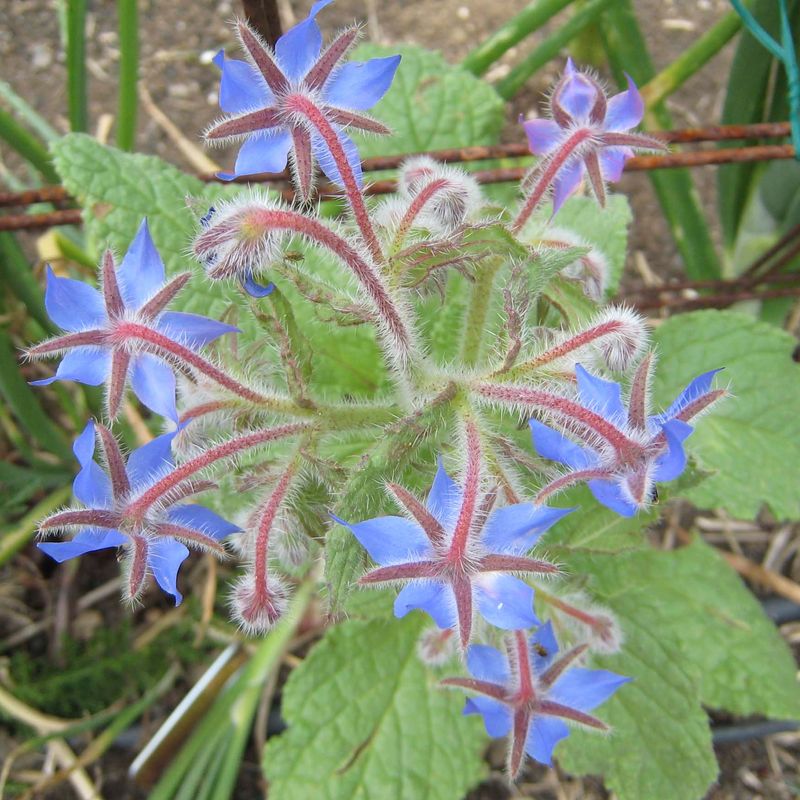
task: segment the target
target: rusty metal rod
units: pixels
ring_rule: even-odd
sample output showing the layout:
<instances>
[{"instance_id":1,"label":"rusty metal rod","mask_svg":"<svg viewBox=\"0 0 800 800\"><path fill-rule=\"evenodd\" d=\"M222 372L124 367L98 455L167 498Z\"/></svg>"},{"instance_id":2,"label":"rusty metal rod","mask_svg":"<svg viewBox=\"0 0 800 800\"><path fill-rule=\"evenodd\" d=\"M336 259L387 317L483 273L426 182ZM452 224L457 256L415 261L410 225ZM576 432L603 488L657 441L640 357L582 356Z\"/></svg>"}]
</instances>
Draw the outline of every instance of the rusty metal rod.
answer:
<instances>
[{"instance_id":1,"label":"rusty metal rod","mask_svg":"<svg viewBox=\"0 0 800 800\"><path fill-rule=\"evenodd\" d=\"M688 143L784 137L790 134L790 124L786 122L745 125L712 126L657 132L653 134L669 143ZM716 160L712 154L717 151L705 151L699 164L678 161L674 163L663 162L659 159L682 158L690 154L678 153L667 156L639 157L630 160L625 168L633 170L661 168L671 166L695 166L701 164L723 163L792 157L794 151L786 150L786 146L777 146L776 155L770 155L770 151L752 153L753 148L733 148L719 152L728 153L722 160ZM502 145L455 148L430 151L426 154L440 161L456 163L465 163L484 160L527 157L531 155L525 143L512 143ZM62 186L51 186L20 192L0 192L0 207L28 205L37 202L56 202L70 199L68 194ZM394 169L413 154L367 158L363 161L364 172ZM240 182L288 182L290 175L286 171L278 174L266 174L236 179ZM497 177L487 177L486 182L501 182L505 180L516 180L519 173L507 173L509 177L500 177L504 172L486 171L484 175ZM198 176L205 181L219 181L215 174L206 174ZM748 155L739 155L746 150ZM645 158L655 159L645 162Z\"/></svg>"},{"instance_id":2,"label":"rusty metal rod","mask_svg":"<svg viewBox=\"0 0 800 800\"><path fill-rule=\"evenodd\" d=\"M660 300L649 300L642 302L631 300L627 301L637 310L642 311L651 310L688 311L709 308L725 308L739 301L755 299L761 300L788 297L800 297L800 284L781 288L758 291L748 289L730 294L711 295L694 298L675 298Z\"/></svg>"},{"instance_id":3,"label":"rusty metal rod","mask_svg":"<svg viewBox=\"0 0 800 800\"><path fill-rule=\"evenodd\" d=\"M639 156L629 159L625 168L632 171L682 167L694 167L718 164L793 158L795 149L790 145L766 145L753 147L669 154L665 156ZM61 224L80 224L80 210L70 209L42 214L0 216L0 230L19 230L29 228L41 228ZM525 166L473 172L474 177L480 182L485 184L520 181L526 171ZM365 188L366 195L380 195L395 192L396 180L389 179L374 182ZM328 183L320 187L319 199L328 199L340 196L339 191ZM252 176L249 182L276 181L276 176ZM292 189L286 188L281 191L284 200L291 201L293 197Z\"/></svg>"}]
</instances>

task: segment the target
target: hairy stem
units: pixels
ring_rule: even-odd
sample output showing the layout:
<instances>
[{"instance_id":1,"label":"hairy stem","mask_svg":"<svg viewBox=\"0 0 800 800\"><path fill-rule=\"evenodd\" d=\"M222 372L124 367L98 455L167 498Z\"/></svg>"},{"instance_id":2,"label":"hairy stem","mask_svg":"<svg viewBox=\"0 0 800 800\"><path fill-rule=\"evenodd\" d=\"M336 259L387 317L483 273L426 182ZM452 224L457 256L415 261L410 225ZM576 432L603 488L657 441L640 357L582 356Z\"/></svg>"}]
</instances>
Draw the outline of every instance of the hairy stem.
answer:
<instances>
[{"instance_id":1,"label":"hairy stem","mask_svg":"<svg viewBox=\"0 0 800 800\"><path fill-rule=\"evenodd\" d=\"M486 330L486 323L492 299L492 288L499 264L495 260L485 264L479 269L471 291L471 296L464 323L464 327L461 358L465 366L471 367L478 363L481 352L481 346Z\"/></svg>"}]
</instances>

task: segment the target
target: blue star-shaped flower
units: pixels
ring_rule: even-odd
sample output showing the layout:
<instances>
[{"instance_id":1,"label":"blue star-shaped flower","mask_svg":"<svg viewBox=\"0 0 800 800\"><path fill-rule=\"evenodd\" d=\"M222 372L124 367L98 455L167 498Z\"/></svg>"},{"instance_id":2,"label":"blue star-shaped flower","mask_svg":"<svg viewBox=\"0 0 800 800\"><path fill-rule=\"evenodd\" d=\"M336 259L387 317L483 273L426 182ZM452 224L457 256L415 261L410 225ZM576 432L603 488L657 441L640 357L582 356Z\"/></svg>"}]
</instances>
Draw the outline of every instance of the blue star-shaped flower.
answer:
<instances>
[{"instance_id":1,"label":"blue star-shaped flower","mask_svg":"<svg viewBox=\"0 0 800 800\"><path fill-rule=\"evenodd\" d=\"M528 638L523 631L516 631L508 644L508 656L487 645L471 645L467 651L467 666L473 678L450 678L443 681L444 685L462 688L479 693L465 702L464 715L481 714L488 734L494 738L511 735L509 754L509 772L513 778L519 771L524 753L541 763L551 766L553 751L557 743L569 735L568 722L603 731L609 730L607 725L589 713L604 702L630 679L605 670L596 670L571 666L586 651L586 645L578 646L557 659L558 647L550 622Z\"/></svg>"},{"instance_id":2,"label":"blue star-shaped flower","mask_svg":"<svg viewBox=\"0 0 800 800\"><path fill-rule=\"evenodd\" d=\"M351 128L377 133L389 133L387 128L361 112L374 106L389 88L400 60L400 55L359 62L341 63L357 40L359 31L356 26L345 30L323 51L321 33L314 17L333 0L317 0L307 18L278 39L274 52L245 21L238 21L237 32L249 61L227 60L221 50L213 60L221 68L220 107L228 116L212 125L204 134L210 143L244 139L233 172L219 174L226 179L266 172L274 173L283 171L291 152L293 170L301 196L309 197L313 181L313 163L315 159L330 180L342 186L341 175L322 127L329 126L344 152L357 181L361 181L360 160L356 146L344 130Z\"/></svg>"},{"instance_id":3,"label":"blue star-shaped flower","mask_svg":"<svg viewBox=\"0 0 800 800\"><path fill-rule=\"evenodd\" d=\"M152 240L145 219L118 269L110 251L105 252L100 269L102 292L77 280L57 277L48 267L45 305L50 318L67 333L36 345L26 352L29 357L38 358L66 353L53 377L31 382L35 385L47 385L57 380L75 380L92 386L105 384L109 416L113 419L119 410L127 382L142 403L156 413L177 421L174 367L176 353L168 354L173 342L195 351L225 333L239 331L235 327L197 315L164 310L189 280L191 273L182 273L166 283L164 264Z\"/></svg>"},{"instance_id":4,"label":"blue star-shaped flower","mask_svg":"<svg viewBox=\"0 0 800 800\"><path fill-rule=\"evenodd\" d=\"M576 69L570 58L563 75L549 100L552 119L536 119L523 122L531 151L548 162L556 157L565 145L574 144L575 148L559 167L553 181L553 214L557 211L568 197L577 189L583 177L587 174L593 191L601 205L605 200L605 183L619 181L626 161L634 154L634 147L649 150L663 149L664 145L657 140L631 131L641 122L644 112L644 103L633 81L628 76L628 90L607 99L602 88L592 76Z\"/></svg>"},{"instance_id":5,"label":"blue star-shaped flower","mask_svg":"<svg viewBox=\"0 0 800 800\"><path fill-rule=\"evenodd\" d=\"M542 489L538 497L542 499L571 484L585 481L596 498L604 505L623 516L630 517L653 500L656 483L673 480L683 472L688 461L682 444L694 429L688 422L726 394L724 390L711 389L714 376L719 370L709 371L694 379L665 412L653 416L647 413L652 357L648 355L638 367L631 386L627 407L623 404L621 385L590 374L580 365L576 365L578 400L589 411L598 415L609 424L609 429L616 436L605 440L593 436L578 444L560 432L536 420L530 421L534 447L540 455L567 465L571 471ZM580 432L577 426L573 432L577 436ZM615 439L623 444L614 447Z\"/></svg>"},{"instance_id":6,"label":"blue star-shaped flower","mask_svg":"<svg viewBox=\"0 0 800 800\"><path fill-rule=\"evenodd\" d=\"M352 524L336 519L350 529L379 567L364 575L360 582L365 585L406 581L394 603L395 617L402 617L414 609L421 609L430 615L439 628L458 628L462 645L466 646L471 634L474 609L492 625L509 630L539 624L533 609L534 591L528 584L508 573L554 574L558 569L548 562L526 556L544 531L572 510L520 503L492 510L496 494L480 495L468 464L464 489L454 483L440 463L426 505L422 504L407 490L395 484L388 484L389 490L411 517L386 516Z\"/></svg>"},{"instance_id":7,"label":"blue star-shaped flower","mask_svg":"<svg viewBox=\"0 0 800 800\"><path fill-rule=\"evenodd\" d=\"M214 486L208 481L187 481L142 516L133 516L128 511L130 504L147 489L175 467L171 453L172 440L178 431L160 436L134 451L125 460L113 435L103 426L90 421L74 443L73 450L81 468L73 483L73 494L86 507L62 511L50 516L39 525L42 533L77 531L68 541L39 543L39 548L56 561L61 562L101 549L124 547L126 554L129 599L134 599L142 589L147 573L151 572L162 589L173 596L177 606L183 598L177 587L177 572L190 553L185 544L221 555L226 554L221 540L240 529L203 506L177 502ZM93 458L98 437L108 469L104 471Z\"/></svg>"}]
</instances>

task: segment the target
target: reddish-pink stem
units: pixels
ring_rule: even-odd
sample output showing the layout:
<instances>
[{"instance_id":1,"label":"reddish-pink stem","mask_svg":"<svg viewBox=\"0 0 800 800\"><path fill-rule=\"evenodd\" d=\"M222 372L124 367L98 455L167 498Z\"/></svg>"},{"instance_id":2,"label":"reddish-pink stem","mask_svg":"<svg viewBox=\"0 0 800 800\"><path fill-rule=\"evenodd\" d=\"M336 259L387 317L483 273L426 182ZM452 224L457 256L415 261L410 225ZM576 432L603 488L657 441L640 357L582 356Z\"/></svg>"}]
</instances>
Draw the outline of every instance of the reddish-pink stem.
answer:
<instances>
[{"instance_id":1,"label":"reddish-pink stem","mask_svg":"<svg viewBox=\"0 0 800 800\"><path fill-rule=\"evenodd\" d=\"M210 449L185 463L154 484L127 507L125 517L141 518L151 506L167 493L192 476L219 461L236 455L248 449L309 430L311 426L305 423L293 423L256 431L227 441Z\"/></svg>"},{"instance_id":2,"label":"reddish-pink stem","mask_svg":"<svg viewBox=\"0 0 800 800\"><path fill-rule=\"evenodd\" d=\"M102 289L106 310L110 318L114 318L121 315L125 309L117 279L113 255L110 250L106 250L103 256L101 268L102 284Z\"/></svg>"},{"instance_id":3,"label":"reddish-pink stem","mask_svg":"<svg viewBox=\"0 0 800 800\"><path fill-rule=\"evenodd\" d=\"M538 180L531 191L517 217L511 226L511 230L516 234L520 231L544 197L559 172L578 148L593 136L592 131L586 128L580 128L572 133L569 137L560 147L545 163Z\"/></svg>"},{"instance_id":4,"label":"reddish-pink stem","mask_svg":"<svg viewBox=\"0 0 800 800\"><path fill-rule=\"evenodd\" d=\"M254 403L269 403L269 398L243 385L189 348L173 340L150 327L131 322L123 322L115 329L115 335L122 339L137 339L154 347L160 355L168 357L173 356L179 362L185 362L232 393Z\"/></svg>"},{"instance_id":5,"label":"reddish-pink stem","mask_svg":"<svg viewBox=\"0 0 800 800\"><path fill-rule=\"evenodd\" d=\"M392 245L393 250L399 248L404 239L417 217L422 211L427 203L442 189L446 187L450 182L444 178L439 178L425 185L423 189L415 196L400 222L395 235Z\"/></svg>"},{"instance_id":6,"label":"reddish-pink stem","mask_svg":"<svg viewBox=\"0 0 800 800\"><path fill-rule=\"evenodd\" d=\"M625 323L620 320L610 320L580 332L561 343L515 367L512 372L515 376L535 369L544 364L551 362L592 342L605 336L614 334L625 328Z\"/></svg>"},{"instance_id":7,"label":"reddish-pink stem","mask_svg":"<svg viewBox=\"0 0 800 800\"><path fill-rule=\"evenodd\" d=\"M259 598L268 589L268 548L271 530L280 507L286 496L295 472L294 465L289 465L265 504L260 514L254 549L253 560L255 593Z\"/></svg>"},{"instance_id":8,"label":"reddish-pink stem","mask_svg":"<svg viewBox=\"0 0 800 800\"><path fill-rule=\"evenodd\" d=\"M591 431L601 437L612 446L622 461L636 458L641 455L642 449L640 445L626 436L616 427L600 415L567 398L532 388L506 385L479 384L473 387L480 396L514 407L522 407L546 410L565 421L573 423Z\"/></svg>"},{"instance_id":9,"label":"reddish-pink stem","mask_svg":"<svg viewBox=\"0 0 800 800\"><path fill-rule=\"evenodd\" d=\"M395 304L374 267L366 262L351 245L316 219L305 217L296 212L279 209L260 208L252 213L267 230L284 230L304 236L335 254L354 274L372 300L378 315L390 331L394 339L407 354L411 347L411 336Z\"/></svg>"},{"instance_id":10,"label":"reddish-pink stem","mask_svg":"<svg viewBox=\"0 0 800 800\"><path fill-rule=\"evenodd\" d=\"M457 521L454 530L449 553L449 558L460 564L464 558L476 508L480 479L481 454L480 439L477 428L471 420L467 420L465 426L465 432L467 459L464 481L463 500Z\"/></svg>"},{"instance_id":11,"label":"reddish-pink stem","mask_svg":"<svg viewBox=\"0 0 800 800\"><path fill-rule=\"evenodd\" d=\"M324 141L339 171L354 218L372 257L378 265L384 262L384 255L367 210L363 195L337 134L319 108L304 95L294 94L286 98L285 107L289 110L293 110L305 116Z\"/></svg>"},{"instance_id":12,"label":"reddish-pink stem","mask_svg":"<svg viewBox=\"0 0 800 800\"><path fill-rule=\"evenodd\" d=\"M119 513L97 509L79 509L64 511L53 515L42 521L39 525L40 530L56 529L82 525L112 529L118 527L121 521Z\"/></svg>"},{"instance_id":13,"label":"reddish-pink stem","mask_svg":"<svg viewBox=\"0 0 800 800\"><path fill-rule=\"evenodd\" d=\"M519 684L518 691L518 699L525 701L535 699L536 695L530 661L529 644L524 631L517 629L514 633L514 642L516 654L516 660Z\"/></svg>"},{"instance_id":14,"label":"reddish-pink stem","mask_svg":"<svg viewBox=\"0 0 800 800\"><path fill-rule=\"evenodd\" d=\"M562 476L554 480L542 488L537 494L533 500L534 504L542 504L551 496L564 489L577 483L592 480L607 480L611 478L609 470L597 469L588 469L575 471Z\"/></svg>"},{"instance_id":15,"label":"reddish-pink stem","mask_svg":"<svg viewBox=\"0 0 800 800\"><path fill-rule=\"evenodd\" d=\"M34 358L46 355L70 348L82 346L98 346L102 344L106 335L104 331L96 329L67 334L40 343L30 348L26 352L28 357Z\"/></svg>"}]
</instances>

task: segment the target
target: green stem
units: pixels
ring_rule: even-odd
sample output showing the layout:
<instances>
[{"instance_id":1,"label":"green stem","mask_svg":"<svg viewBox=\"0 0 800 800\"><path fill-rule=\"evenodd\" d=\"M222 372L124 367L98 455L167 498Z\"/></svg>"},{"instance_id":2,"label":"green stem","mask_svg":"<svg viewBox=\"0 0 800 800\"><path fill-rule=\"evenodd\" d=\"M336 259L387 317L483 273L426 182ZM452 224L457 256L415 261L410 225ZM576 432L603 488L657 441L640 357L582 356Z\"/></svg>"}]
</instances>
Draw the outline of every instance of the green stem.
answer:
<instances>
[{"instance_id":1,"label":"green stem","mask_svg":"<svg viewBox=\"0 0 800 800\"><path fill-rule=\"evenodd\" d=\"M42 328L45 332L52 333L56 331L46 312L42 290L32 273L28 260L14 235L9 232L1 232L0 237L0 273L4 286L8 287L27 310L30 315Z\"/></svg>"},{"instance_id":2,"label":"green stem","mask_svg":"<svg viewBox=\"0 0 800 800\"><path fill-rule=\"evenodd\" d=\"M23 378L17 362L17 355L11 339L5 331L0 331L0 393L17 419L30 436L38 441L45 449L66 461L72 461L72 453L63 433L41 406L39 399Z\"/></svg>"},{"instance_id":3,"label":"green stem","mask_svg":"<svg viewBox=\"0 0 800 800\"><path fill-rule=\"evenodd\" d=\"M0 137L13 149L36 169L42 176L46 182L55 184L59 182L59 176L52 164L49 153L39 139L17 122L11 114L4 109L0 108Z\"/></svg>"},{"instance_id":4,"label":"green stem","mask_svg":"<svg viewBox=\"0 0 800 800\"><path fill-rule=\"evenodd\" d=\"M59 134L24 98L17 94L10 84L5 81L0 80L0 98L10 107L12 111L37 133L40 138L49 143L59 138Z\"/></svg>"},{"instance_id":5,"label":"green stem","mask_svg":"<svg viewBox=\"0 0 800 800\"><path fill-rule=\"evenodd\" d=\"M138 31L138 0L118 0L118 20L120 49L118 114L117 127L117 144L120 149L129 151L134 149L136 130L138 103L137 91L139 50Z\"/></svg>"},{"instance_id":6,"label":"green stem","mask_svg":"<svg viewBox=\"0 0 800 800\"><path fill-rule=\"evenodd\" d=\"M532 75L549 62L576 36L595 21L606 8L612 4L612 0L590 0L561 27L542 43L504 78L497 83L495 87L500 96L507 100L511 99L523 86Z\"/></svg>"},{"instance_id":7,"label":"green stem","mask_svg":"<svg viewBox=\"0 0 800 800\"><path fill-rule=\"evenodd\" d=\"M535 0L500 28L481 44L467 55L462 64L462 68L479 76L485 73L493 63L503 56L509 49L531 33L537 30L553 16L570 4L574 0Z\"/></svg>"},{"instance_id":8,"label":"green stem","mask_svg":"<svg viewBox=\"0 0 800 800\"><path fill-rule=\"evenodd\" d=\"M693 44L678 58L641 88L641 93L648 108L661 103L695 74L723 48L725 44L733 38L742 26L741 18L734 12L730 12L711 28Z\"/></svg>"},{"instance_id":9,"label":"green stem","mask_svg":"<svg viewBox=\"0 0 800 800\"><path fill-rule=\"evenodd\" d=\"M67 0L67 33L66 42L67 88L70 127L73 132L85 132L88 128L88 117L85 24L87 0Z\"/></svg>"},{"instance_id":10,"label":"green stem","mask_svg":"<svg viewBox=\"0 0 800 800\"><path fill-rule=\"evenodd\" d=\"M5 533L0 541L0 566L4 565L20 550L28 544L35 535L38 523L45 517L67 502L71 496L72 491L70 486L64 486L51 493L30 510L11 530Z\"/></svg>"},{"instance_id":11,"label":"green stem","mask_svg":"<svg viewBox=\"0 0 800 800\"><path fill-rule=\"evenodd\" d=\"M485 332L487 319L492 300L492 288L499 264L490 262L482 265L476 277L472 287L471 296L465 319L461 355L464 366L469 368L476 365L480 357L481 347Z\"/></svg>"}]
</instances>

